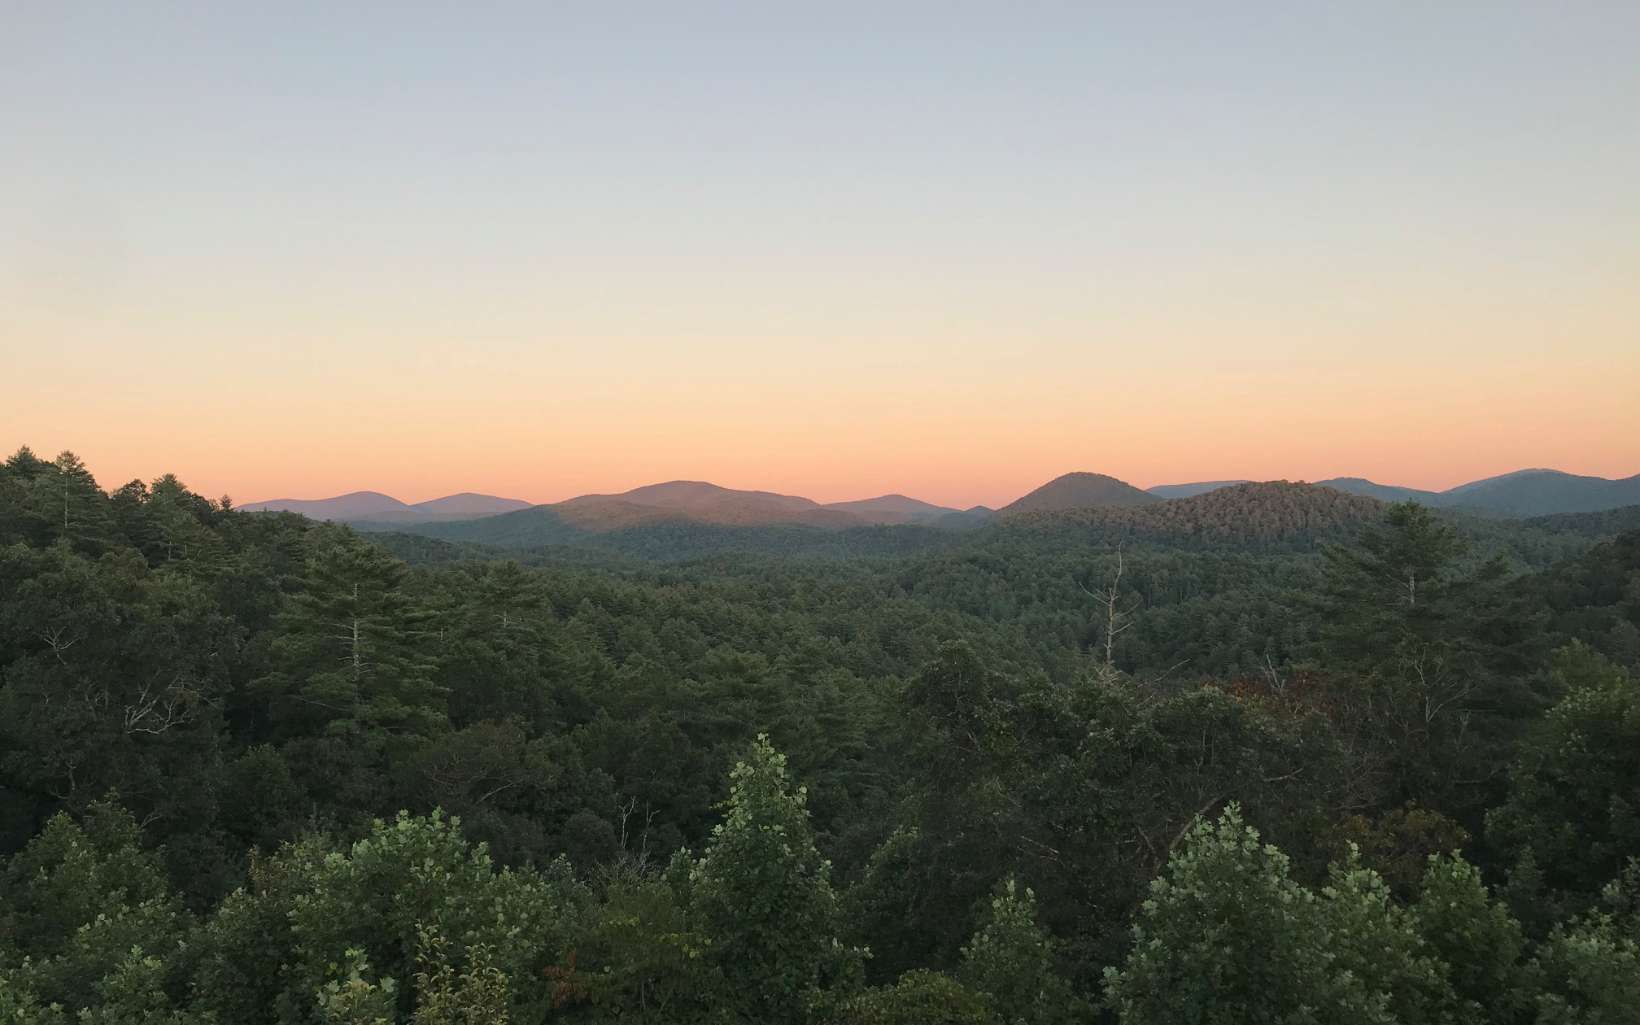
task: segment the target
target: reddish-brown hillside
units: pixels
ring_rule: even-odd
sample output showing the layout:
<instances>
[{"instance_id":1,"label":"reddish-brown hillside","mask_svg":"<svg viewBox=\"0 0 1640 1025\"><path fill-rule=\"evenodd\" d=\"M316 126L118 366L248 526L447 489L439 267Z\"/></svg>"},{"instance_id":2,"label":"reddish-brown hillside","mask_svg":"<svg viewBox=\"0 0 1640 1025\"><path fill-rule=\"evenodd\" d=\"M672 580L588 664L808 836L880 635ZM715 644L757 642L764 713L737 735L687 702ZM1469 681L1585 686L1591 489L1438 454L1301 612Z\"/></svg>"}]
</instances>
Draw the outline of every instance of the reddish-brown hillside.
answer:
<instances>
[{"instance_id":1,"label":"reddish-brown hillside","mask_svg":"<svg viewBox=\"0 0 1640 1025\"><path fill-rule=\"evenodd\" d=\"M1023 513L1057 511L1088 508L1136 507L1162 502L1160 498L1115 478L1102 474L1074 471L1054 479L999 510L999 515L1008 516Z\"/></svg>"},{"instance_id":2,"label":"reddish-brown hillside","mask_svg":"<svg viewBox=\"0 0 1640 1025\"><path fill-rule=\"evenodd\" d=\"M823 507L809 499L760 491L738 491L704 482L675 481L641 487L618 495L586 495L551 506L567 522L586 530L611 530L668 520L682 520L732 526L757 526L773 524L795 524L839 529L863 524L866 520L848 512Z\"/></svg>"}]
</instances>

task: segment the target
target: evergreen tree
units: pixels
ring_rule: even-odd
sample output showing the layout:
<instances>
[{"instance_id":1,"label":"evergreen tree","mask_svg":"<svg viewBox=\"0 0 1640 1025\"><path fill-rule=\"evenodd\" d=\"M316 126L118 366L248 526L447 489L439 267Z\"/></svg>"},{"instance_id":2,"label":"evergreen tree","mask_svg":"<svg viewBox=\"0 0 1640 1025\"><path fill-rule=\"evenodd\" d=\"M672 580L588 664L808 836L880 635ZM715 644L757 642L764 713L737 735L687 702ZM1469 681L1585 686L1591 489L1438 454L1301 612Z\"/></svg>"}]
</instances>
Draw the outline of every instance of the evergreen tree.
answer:
<instances>
[{"instance_id":1,"label":"evergreen tree","mask_svg":"<svg viewBox=\"0 0 1640 1025\"><path fill-rule=\"evenodd\" d=\"M44 524L49 537L65 540L80 551L95 554L104 550L113 540L113 522L107 498L86 466L74 453L64 450L50 465L49 470L33 474L28 486L27 501L32 518Z\"/></svg>"},{"instance_id":2,"label":"evergreen tree","mask_svg":"<svg viewBox=\"0 0 1640 1025\"><path fill-rule=\"evenodd\" d=\"M712 961L725 980L724 998L748 1021L801 1022L820 998L819 990L851 969L858 956L841 945L838 903L830 882L830 865L815 848L803 787L793 787L787 778L785 759L762 734L730 774L731 788L723 822L715 827L705 853L691 872L692 909L710 943Z\"/></svg>"},{"instance_id":3,"label":"evergreen tree","mask_svg":"<svg viewBox=\"0 0 1640 1025\"><path fill-rule=\"evenodd\" d=\"M1477 825L1487 786L1502 773L1518 723L1541 707L1520 681L1516 634L1501 624L1509 618L1503 585L1508 573L1496 559L1477 566L1465 561L1468 545L1455 529L1425 506L1410 502L1391 505L1381 521L1365 527L1355 543L1324 548L1325 570L1318 599L1319 642L1314 649L1316 663L1342 681L1337 685L1365 710L1363 727L1383 752L1388 804L1422 801L1468 825Z\"/></svg>"},{"instance_id":4,"label":"evergreen tree","mask_svg":"<svg viewBox=\"0 0 1640 1025\"><path fill-rule=\"evenodd\" d=\"M443 693L434 681L433 662L425 653L427 612L406 587L407 567L344 528L326 526L309 532L307 567L299 588L281 613L272 652L276 673L262 685L283 698L284 732L301 734L314 731L380 743L392 736L430 736L446 726Z\"/></svg>"},{"instance_id":5,"label":"evergreen tree","mask_svg":"<svg viewBox=\"0 0 1640 1025\"><path fill-rule=\"evenodd\" d=\"M1326 574L1323 600L1330 613L1322 621L1329 665L1337 669L1350 664L1370 670L1393 658L1405 657L1396 649L1425 647L1445 643L1454 612L1450 600L1458 579L1458 561L1466 546L1455 530L1424 505L1409 502L1390 505L1381 522L1364 527L1354 544L1325 546Z\"/></svg>"},{"instance_id":6,"label":"evergreen tree","mask_svg":"<svg viewBox=\"0 0 1640 1025\"><path fill-rule=\"evenodd\" d=\"M23 543L42 546L51 538L50 521L34 501L34 481L52 469L52 463L41 459L26 444L0 465L0 544Z\"/></svg>"}]
</instances>

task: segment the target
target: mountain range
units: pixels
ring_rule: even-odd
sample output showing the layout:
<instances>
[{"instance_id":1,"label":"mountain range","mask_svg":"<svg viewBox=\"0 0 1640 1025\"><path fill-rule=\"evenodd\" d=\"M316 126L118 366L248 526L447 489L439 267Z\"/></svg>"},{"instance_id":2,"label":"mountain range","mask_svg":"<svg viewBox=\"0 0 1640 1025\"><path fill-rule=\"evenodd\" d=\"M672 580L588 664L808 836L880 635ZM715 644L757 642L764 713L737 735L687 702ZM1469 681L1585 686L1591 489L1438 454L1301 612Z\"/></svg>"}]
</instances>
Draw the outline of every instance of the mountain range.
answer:
<instances>
[{"instance_id":1,"label":"mountain range","mask_svg":"<svg viewBox=\"0 0 1640 1025\"><path fill-rule=\"evenodd\" d=\"M1360 477L1338 477L1312 483L1348 493L1389 501L1414 501L1422 504L1495 516L1526 517L1566 513L1597 512L1640 503L1640 475L1617 479L1577 475L1550 469L1526 469L1467 483L1439 492L1378 483ZM1220 481L1155 487L1150 492L1167 498L1188 497L1245 481Z\"/></svg>"},{"instance_id":2,"label":"mountain range","mask_svg":"<svg viewBox=\"0 0 1640 1025\"><path fill-rule=\"evenodd\" d=\"M673 481L645 486L616 494L590 494L547 505L467 492L410 505L380 492L362 491L320 500L280 499L244 505L248 511L284 511L376 529L503 517L488 533L508 534L516 527L532 535L597 533L662 523L696 523L723 526L784 526L835 529L873 525L969 528L994 518L1094 508L1130 508L1189 498L1250 482L1230 480L1161 485L1143 490L1103 473L1073 472L1050 481L997 511L980 505L963 511L896 494L825 504L801 496L726 488L703 481ZM1410 501L1491 516L1524 517L1564 513L1596 512L1640 503L1640 475L1615 480L1531 468L1464 484L1439 492L1382 484L1359 477L1340 477L1310 483L1353 495L1388 501Z\"/></svg>"},{"instance_id":3,"label":"mountain range","mask_svg":"<svg viewBox=\"0 0 1640 1025\"><path fill-rule=\"evenodd\" d=\"M1097 507L1130 507L1160 502L1162 498L1113 477L1097 473L1073 472L1059 477L1037 488L999 510L1001 515Z\"/></svg>"},{"instance_id":4,"label":"mountain range","mask_svg":"<svg viewBox=\"0 0 1640 1025\"><path fill-rule=\"evenodd\" d=\"M544 505L468 492L410 505L380 492L362 491L320 500L279 499L243 505L245 511L294 512L316 519L384 527L478 519L527 512L538 518L546 513L576 531L607 531L667 521L681 520L725 526L793 525L836 529L867 525L958 525L987 519L994 511L984 507L961 510L936 505L898 494L823 505L807 498L762 491L729 489L706 482L680 480L644 486L616 494L592 494Z\"/></svg>"},{"instance_id":5,"label":"mountain range","mask_svg":"<svg viewBox=\"0 0 1640 1025\"><path fill-rule=\"evenodd\" d=\"M531 503L521 500L464 492L410 505L381 492L359 491L331 498L314 500L278 499L246 504L240 508L245 511L294 512L316 519L349 522L415 523L479 518L531 507Z\"/></svg>"}]
</instances>

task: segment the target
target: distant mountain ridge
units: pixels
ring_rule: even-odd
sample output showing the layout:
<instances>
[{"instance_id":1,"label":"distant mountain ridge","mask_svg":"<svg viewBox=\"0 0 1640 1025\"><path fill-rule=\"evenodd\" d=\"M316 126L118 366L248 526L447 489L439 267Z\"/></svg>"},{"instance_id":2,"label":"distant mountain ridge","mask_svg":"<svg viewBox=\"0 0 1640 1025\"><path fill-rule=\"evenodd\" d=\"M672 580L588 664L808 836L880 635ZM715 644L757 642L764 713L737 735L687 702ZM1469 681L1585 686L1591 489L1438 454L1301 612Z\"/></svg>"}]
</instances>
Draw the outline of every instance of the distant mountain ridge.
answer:
<instances>
[{"instance_id":1,"label":"distant mountain ridge","mask_svg":"<svg viewBox=\"0 0 1640 1025\"><path fill-rule=\"evenodd\" d=\"M873 525L922 525L969 526L989 516L990 510L980 507L964 510L941 506L898 494L824 505L804 497L761 491L731 489L703 481L677 480L639 487L617 494L589 494L545 505L472 493L462 493L411 505L379 492L357 492L320 500L278 499L244 505L245 511L285 511L370 529L486 519L527 512L539 527L548 520L559 526L547 532L602 532L675 521L731 526L793 525L833 529Z\"/></svg>"},{"instance_id":2,"label":"distant mountain ridge","mask_svg":"<svg viewBox=\"0 0 1640 1025\"><path fill-rule=\"evenodd\" d=\"M895 493L862 500L829 503L824 507L858 516L876 523L887 524L918 523L936 523L950 516L964 516L966 511L936 505Z\"/></svg>"},{"instance_id":3,"label":"distant mountain ridge","mask_svg":"<svg viewBox=\"0 0 1640 1025\"><path fill-rule=\"evenodd\" d=\"M864 519L849 512L826 507L806 498L761 491L746 491L726 488L706 482L681 480L644 486L616 495L585 495L549 506L574 525L588 529L609 529L610 525L678 519L729 526L792 524L837 528L863 524Z\"/></svg>"},{"instance_id":4,"label":"distant mountain ridge","mask_svg":"<svg viewBox=\"0 0 1640 1025\"><path fill-rule=\"evenodd\" d=\"M1407 501L1494 516L1529 517L1569 513L1599 512L1640 503L1640 475L1616 479L1571 474L1553 469L1527 469L1463 484L1440 492L1383 484L1359 477L1338 477L1312 483L1344 492L1385 501ZM1236 482L1204 482L1160 486L1149 489L1152 494L1172 498L1206 493Z\"/></svg>"},{"instance_id":5,"label":"distant mountain ridge","mask_svg":"<svg viewBox=\"0 0 1640 1025\"><path fill-rule=\"evenodd\" d=\"M1442 493L1443 505L1510 516L1533 516L1563 513L1596 512L1640 503L1640 474L1616 480L1598 477L1575 475L1548 469L1529 469L1468 483Z\"/></svg>"},{"instance_id":6,"label":"distant mountain ridge","mask_svg":"<svg viewBox=\"0 0 1640 1025\"><path fill-rule=\"evenodd\" d=\"M498 514L528 507L530 503L519 500L465 492L413 504L405 503L391 496L372 491L361 491L319 500L279 499L250 503L240 507L243 511L290 512L299 513L313 519L352 522L410 523L468 519Z\"/></svg>"},{"instance_id":7,"label":"distant mountain ridge","mask_svg":"<svg viewBox=\"0 0 1640 1025\"><path fill-rule=\"evenodd\" d=\"M1254 483L1246 481L1214 481L1160 485L1144 490L1102 473L1074 472L1057 477L997 511L980 505L962 511L895 493L864 499L823 504L805 497L763 491L731 489L703 481L677 480L639 487L617 494L590 494L547 505L466 492L410 505L380 492L362 491L320 500L279 499L243 505L247 511L284 511L376 529L514 517L482 533L558 538L672 523L691 523L731 527L805 527L836 530L867 526L924 526L968 530L1000 517L1011 520L1023 514L1139 507L1186 500ZM1312 483L1346 494L1386 501L1410 501L1483 515L1513 517L1592 513L1640 504L1640 475L1615 480L1542 469L1529 469L1472 482L1439 492L1383 484L1360 477L1338 477Z\"/></svg>"},{"instance_id":8,"label":"distant mountain ridge","mask_svg":"<svg viewBox=\"0 0 1640 1025\"><path fill-rule=\"evenodd\" d=\"M1145 490L1163 499L1175 499L1192 497L1231 486L1252 483L1247 480L1238 479L1153 486Z\"/></svg>"},{"instance_id":9,"label":"distant mountain ridge","mask_svg":"<svg viewBox=\"0 0 1640 1025\"><path fill-rule=\"evenodd\" d=\"M1060 476L1037 488L999 510L997 515L1006 516L1034 512L1059 511L1082 508L1142 506L1164 500L1159 497L1108 475L1086 472L1074 472Z\"/></svg>"},{"instance_id":10,"label":"distant mountain ridge","mask_svg":"<svg viewBox=\"0 0 1640 1025\"><path fill-rule=\"evenodd\" d=\"M1434 505L1440 504L1440 493L1400 486L1380 484L1364 478L1354 477L1340 477L1314 482L1316 484L1359 496L1375 498L1387 502L1412 501Z\"/></svg>"}]
</instances>

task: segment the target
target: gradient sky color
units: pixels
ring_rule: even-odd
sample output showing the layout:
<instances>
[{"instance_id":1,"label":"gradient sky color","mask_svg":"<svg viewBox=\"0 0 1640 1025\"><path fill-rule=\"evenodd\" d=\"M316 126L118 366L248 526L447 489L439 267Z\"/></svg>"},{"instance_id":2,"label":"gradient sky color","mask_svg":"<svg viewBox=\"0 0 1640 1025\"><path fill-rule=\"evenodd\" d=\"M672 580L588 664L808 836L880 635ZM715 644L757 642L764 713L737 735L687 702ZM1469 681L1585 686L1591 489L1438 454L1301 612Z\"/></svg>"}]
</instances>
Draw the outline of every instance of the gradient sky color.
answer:
<instances>
[{"instance_id":1,"label":"gradient sky color","mask_svg":"<svg viewBox=\"0 0 1640 1025\"><path fill-rule=\"evenodd\" d=\"M1640 468L1640 4L510 4L100 4L10 0L0 39L0 445L77 450L107 487L173 470L196 489L245 501L373 488L413 501L466 489L545 501L680 477L843 500L895 490L951 505L999 504L1068 469L1098 470L1144 485L1194 479L1359 476L1431 488L1532 465L1619 477Z\"/></svg>"}]
</instances>

